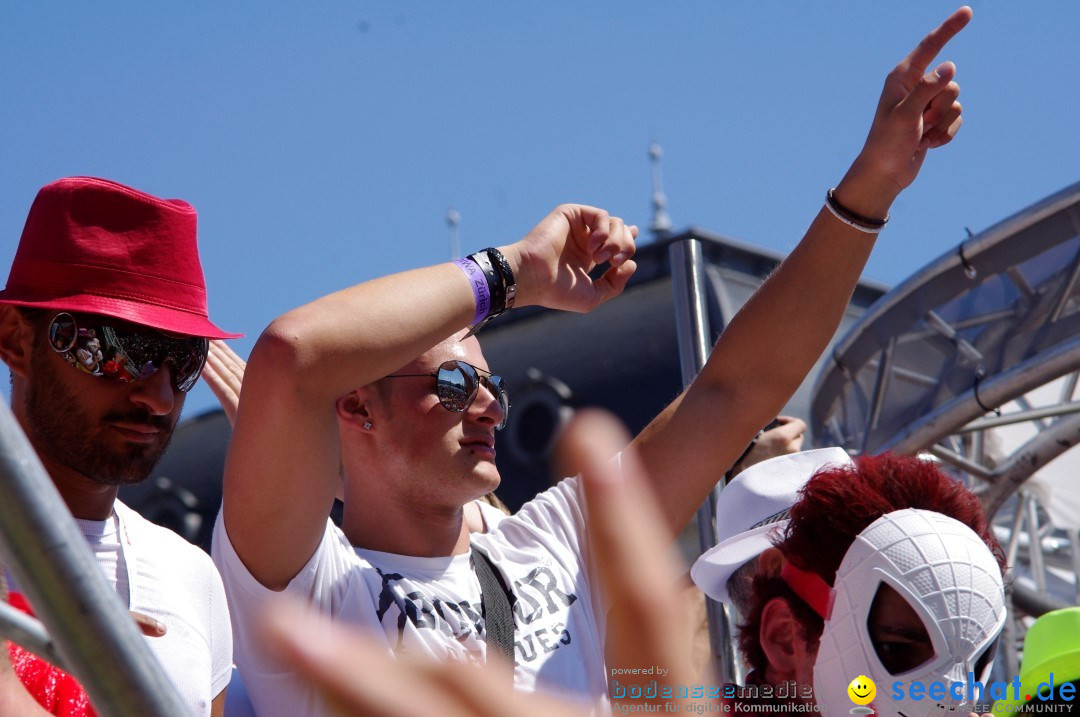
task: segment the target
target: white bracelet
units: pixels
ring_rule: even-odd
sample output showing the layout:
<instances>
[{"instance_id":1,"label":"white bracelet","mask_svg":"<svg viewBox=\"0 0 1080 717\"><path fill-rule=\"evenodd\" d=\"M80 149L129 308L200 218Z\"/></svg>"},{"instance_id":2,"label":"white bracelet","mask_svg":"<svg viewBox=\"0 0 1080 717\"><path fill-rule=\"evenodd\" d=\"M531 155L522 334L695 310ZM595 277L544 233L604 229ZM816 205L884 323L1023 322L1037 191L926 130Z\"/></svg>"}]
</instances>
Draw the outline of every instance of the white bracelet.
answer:
<instances>
[{"instance_id":1,"label":"white bracelet","mask_svg":"<svg viewBox=\"0 0 1080 717\"><path fill-rule=\"evenodd\" d=\"M845 224L864 233L878 235L884 228L884 226L871 228L853 221L843 216L834 209L829 203L825 203L825 207L830 211L830 213L840 221Z\"/></svg>"},{"instance_id":2,"label":"white bracelet","mask_svg":"<svg viewBox=\"0 0 1080 717\"><path fill-rule=\"evenodd\" d=\"M825 205L834 216L843 223L864 233L873 234L879 234L889 221L889 214L882 220L865 218L842 206L834 196L835 188L827 190Z\"/></svg>"}]
</instances>

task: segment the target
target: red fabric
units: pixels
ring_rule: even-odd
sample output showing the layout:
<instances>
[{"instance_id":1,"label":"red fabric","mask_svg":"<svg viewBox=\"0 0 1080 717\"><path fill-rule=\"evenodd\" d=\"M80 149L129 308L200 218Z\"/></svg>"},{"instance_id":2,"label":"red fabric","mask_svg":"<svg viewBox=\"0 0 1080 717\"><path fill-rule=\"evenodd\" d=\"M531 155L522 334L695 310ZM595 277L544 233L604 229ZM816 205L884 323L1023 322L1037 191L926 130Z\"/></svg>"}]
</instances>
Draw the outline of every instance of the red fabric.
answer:
<instances>
[{"instance_id":1,"label":"red fabric","mask_svg":"<svg viewBox=\"0 0 1080 717\"><path fill-rule=\"evenodd\" d=\"M9 655L16 674L33 698L46 710L59 717L98 717L85 691L73 676L54 666L13 643L9 643ZM33 612L23 597L17 593L11 593L8 598L11 605L33 616Z\"/></svg>"},{"instance_id":2,"label":"red fabric","mask_svg":"<svg viewBox=\"0 0 1080 717\"><path fill-rule=\"evenodd\" d=\"M101 314L172 332L211 338L235 338L240 335L225 333L208 320L205 284L197 249L195 208L181 200L165 200L108 180L86 177L69 177L42 187L30 210L5 289L0 294L0 301L17 305Z\"/></svg>"},{"instance_id":3,"label":"red fabric","mask_svg":"<svg viewBox=\"0 0 1080 717\"><path fill-rule=\"evenodd\" d=\"M789 562L785 562L781 570L780 576L797 595L821 617L825 620L830 619L835 598L835 591L818 574L802 570Z\"/></svg>"}]
</instances>

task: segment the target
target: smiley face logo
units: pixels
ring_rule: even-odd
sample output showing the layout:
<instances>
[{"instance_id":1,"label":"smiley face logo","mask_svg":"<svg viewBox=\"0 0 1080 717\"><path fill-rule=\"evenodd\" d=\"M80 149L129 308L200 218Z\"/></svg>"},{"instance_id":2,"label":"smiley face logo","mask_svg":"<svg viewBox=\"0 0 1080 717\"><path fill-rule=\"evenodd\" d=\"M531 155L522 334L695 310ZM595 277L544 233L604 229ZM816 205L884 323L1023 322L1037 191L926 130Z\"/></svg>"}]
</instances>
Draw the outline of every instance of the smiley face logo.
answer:
<instances>
[{"instance_id":1,"label":"smiley face logo","mask_svg":"<svg viewBox=\"0 0 1080 717\"><path fill-rule=\"evenodd\" d=\"M873 700L876 695L876 686L874 682L863 674L851 681L848 687L848 693L849 697L854 704L862 706L868 705Z\"/></svg>"}]
</instances>

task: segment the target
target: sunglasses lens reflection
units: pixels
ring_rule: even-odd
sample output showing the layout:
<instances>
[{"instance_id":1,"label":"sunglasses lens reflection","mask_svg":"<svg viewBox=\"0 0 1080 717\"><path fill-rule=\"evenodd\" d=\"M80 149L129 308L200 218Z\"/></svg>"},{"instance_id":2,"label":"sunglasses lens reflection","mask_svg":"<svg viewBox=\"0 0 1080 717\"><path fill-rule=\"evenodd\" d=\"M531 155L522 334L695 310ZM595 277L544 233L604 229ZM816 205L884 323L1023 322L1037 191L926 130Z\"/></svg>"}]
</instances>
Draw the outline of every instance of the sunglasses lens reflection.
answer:
<instances>
[{"instance_id":1,"label":"sunglasses lens reflection","mask_svg":"<svg viewBox=\"0 0 1080 717\"><path fill-rule=\"evenodd\" d=\"M55 351L62 352L70 350L74 345L76 341L76 326L73 317L66 314L60 314L50 326L50 342Z\"/></svg>"},{"instance_id":2,"label":"sunglasses lens reflection","mask_svg":"<svg viewBox=\"0 0 1080 717\"><path fill-rule=\"evenodd\" d=\"M464 412L471 404L476 392L477 384L475 373L466 365L453 361L442 364L439 370L437 381L437 391L440 401L445 408L453 412Z\"/></svg>"},{"instance_id":3,"label":"sunglasses lens reflection","mask_svg":"<svg viewBox=\"0 0 1080 717\"><path fill-rule=\"evenodd\" d=\"M123 382L137 381L154 374L168 363L172 368L174 384L179 391L187 392L198 379L208 354L208 340L200 337L169 336L153 330L134 330L98 323L83 325L69 314L61 313L54 318L49 330L50 344L71 366L88 374Z\"/></svg>"},{"instance_id":4,"label":"sunglasses lens reflection","mask_svg":"<svg viewBox=\"0 0 1080 717\"><path fill-rule=\"evenodd\" d=\"M506 386L501 377L494 375L480 375L473 366L464 362L455 360L442 363L437 374L437 395L443 407L453 412L465 412L475 400L481 381L498 400L503 413L503 419L497 428L501 429L505 427L509 409L509 402Z\"/></svg>"}]
</instances>

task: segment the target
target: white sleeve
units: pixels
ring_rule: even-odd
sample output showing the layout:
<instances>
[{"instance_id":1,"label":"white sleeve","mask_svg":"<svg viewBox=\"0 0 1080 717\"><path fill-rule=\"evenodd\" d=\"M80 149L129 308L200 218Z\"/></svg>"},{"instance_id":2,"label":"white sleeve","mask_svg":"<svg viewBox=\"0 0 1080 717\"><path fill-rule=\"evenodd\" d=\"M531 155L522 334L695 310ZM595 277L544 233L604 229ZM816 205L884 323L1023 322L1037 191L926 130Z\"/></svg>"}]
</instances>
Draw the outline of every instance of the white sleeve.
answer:
<instances>
[{"instance_id":1,"label":"white sleeve","mask_svg":"<svg viewBox=\"0 0 1080 717\"><path fill-rule=\"evenodd\" d=\"M551 488L539 494L523 506L508 522L519 520L537 530L552 536L559 543L572 551L580 564L586 565L589 560L586 528L588 519L588 512L580 475L564 479ZM617 467L621 467L621 452L612 458Z\"/></svg>"},{"instance_id":2,"label":"white sleeve","mask_svg":"<svg viewBox=\"0 0 1080 717\"><path fill-rule=\"evenodd\" d=\"M344 537L329 521L321 542L309 561L283 591L277 592L264 587L250 573L240 559L230 541L224 524L223 513L219 513L212 542L212 557L221 574L233 628L234 656L252 704L258 715L312 715L330 713L311 683L300 678L293 670L274 659L262 640L260 618L266 606L277 600L290 598L303 600L323 612L331 614L346 592L349 556L356 556L345 542L346 554L340 548Z\"/></svg>"},{"instance_id":3,"label":"white sleeve","mask_svg":"<svg viewBox=\"0 0 1080 717\"><path fill-rule=\"evenodd\" d=\"M216 698L228 685L231 679L233 662L233 640L230 616L224 587L218 571L214 570L211 577L210 631L212 671L211 678L211 696Z\"/></svg>"},{"instance_id":4,"label":"white sleeve","mask_svg":"<svg viewBox=\"0 0 1080 717\"><path fill-rule=\"evenodd\" d=\"M282 591L275 591L265 587L248 571L229 540L222 511L215 524L211 555L220 572L228 602L233 631L237 664L245 674L251 669L277 671L266 657L266 651L259 643L258 619L265 606L288 597L308 603L321 612L332 614L347 589L347 579L352 551L343 537L329 519L322 539L308 562Z\"/></svg>"}]
</instances>

